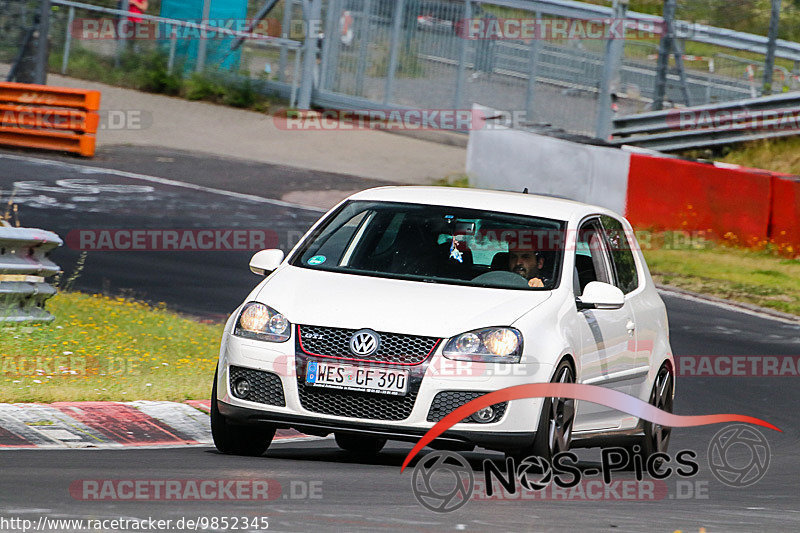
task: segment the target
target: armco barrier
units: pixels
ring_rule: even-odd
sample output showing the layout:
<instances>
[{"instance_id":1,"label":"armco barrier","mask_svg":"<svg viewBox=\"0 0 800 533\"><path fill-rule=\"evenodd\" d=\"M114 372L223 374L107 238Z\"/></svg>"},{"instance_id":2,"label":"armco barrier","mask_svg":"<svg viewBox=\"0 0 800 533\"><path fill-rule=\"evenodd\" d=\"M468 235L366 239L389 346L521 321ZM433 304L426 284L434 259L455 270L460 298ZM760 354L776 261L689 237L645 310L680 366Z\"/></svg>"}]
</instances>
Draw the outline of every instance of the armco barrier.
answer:
<instances>
[{"instance_id":1,"label":"armco barrier","mask_svg":"<svg viewBox=\"0 0 800 533\"><path fill-rule=\"evenodd\" d=\"M63 88L39 85L0 82L0 144L31 148L73 152L85 157L92 157L95 152L96 139L95 135L98 128L100 97L99 91Z\"/></svg>"},{"instance_id":2,"label":"armco barrier","mask_svg":"<svg viewBox=\"0 0 800 533\"><path fill-rule=\"evenodd\" d=\"M51 321L54 317L44 309L45 302L56 293L56 289L45 280L61 271L59 267L48 259L49 252L63 243L56 233L37 229L8 227L0 220L0 322L40 322Z\"/></svg>"},{"instance_id":3,"label":"armco barrier","mask_svg":"<svg viewBox=\"0 0 800 533\"><path fill-rule=\"evenodd\" d=\"M772 181L772 198L770 228L769 238L777 245L784 248L790 255L800 253L800 178L795 177L773 176ZM791 249L786 248L791 245Z\"/></svg>"},{"instance_id":4,"label":"armco barrier","mask_svg":"<svg viewBox=\"0 0 800 533\"><path fill-rule=\"evenodd\" d=\"M744 245L755 239L762 241L768 237L771 206L771 184L773 177L767 172L762 173L732 168L722 168L709 164L632 153L628 180L626 216L635 227L662 230L712 231L716 235L734 234Z\"/></svg>"}]
</instances>

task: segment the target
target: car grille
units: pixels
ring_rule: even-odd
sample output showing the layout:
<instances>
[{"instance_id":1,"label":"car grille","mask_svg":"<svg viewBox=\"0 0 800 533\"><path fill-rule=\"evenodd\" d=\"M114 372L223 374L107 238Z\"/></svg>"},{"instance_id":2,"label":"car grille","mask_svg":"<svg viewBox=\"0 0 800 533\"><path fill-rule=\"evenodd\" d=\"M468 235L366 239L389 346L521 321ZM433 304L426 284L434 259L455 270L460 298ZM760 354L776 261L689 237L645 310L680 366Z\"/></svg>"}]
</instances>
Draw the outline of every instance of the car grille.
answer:
<instances>
[{"instance_id":1,"label":"car grille","mask_svg":"<svg viewBox=\"0 0 800 533\"><path fill-rule=\"evenodd\" d=\"M285 401L283 387L280 377L274 373L239 367L231 366L229 370L230 389L233 396L245 400L263 404L278 406L286 406ZM251 387L249 392L244 398L237 395L233 386L236 381L242 378L246 378L249 382Z\"/></svg>"},{"instance_id":2,"label":"car grille","mask_svg":"<svg viewBox=\"0 0 800 533\"><path fill-rule=\"evenodd\" d=\"M303 408L312 412L336 416L367 419L395 421L403 420L409 417L413 409L417 394L417 391L410 391L404 396L334 390L305 385L303 381L298 380L298 389L300 401Z\"/></svg>"},{"instance_id":3,"label":"car grille","mask_svg":"<svg viewBox=\"0 0 800 533\"><path fill-rule=\"evenodd\" d=\"M467 391L445 391L437 393L433 400L427 417L427 421L432 422L437 422L456 409L472 400L482 396L487 393ZM495 410L495 415L491 422L496 422L500 420L504 414L507 407L507 402L492 405ZM465 423L478 423L469 417L467 417L460 422Z\"/></svg>"},{"instance_id":4,"label":"car grille","mask_svg":"<svg viewBox=\"0 0 800 533\"><path fill-rule=\"evenodd\" d=\"M420 364L428 358L440 341L438 338L391 333L379 332L380 338L380 346L377 352L360 360L391 364L414 365ZM354 359L349 347L351 337L358 330L340 328L300 325L298 329L297 351L310 355L328 357Z\"/></svg>"}]
</instances>

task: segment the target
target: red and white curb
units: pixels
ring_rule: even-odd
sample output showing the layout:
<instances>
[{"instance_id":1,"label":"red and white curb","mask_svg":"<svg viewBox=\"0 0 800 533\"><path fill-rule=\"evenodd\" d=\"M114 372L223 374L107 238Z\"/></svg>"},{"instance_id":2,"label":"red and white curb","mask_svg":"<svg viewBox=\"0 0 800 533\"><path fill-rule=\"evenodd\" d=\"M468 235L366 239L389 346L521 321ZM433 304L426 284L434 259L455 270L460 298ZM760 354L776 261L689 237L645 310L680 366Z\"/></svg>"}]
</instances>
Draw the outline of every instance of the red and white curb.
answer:
<instances>
[{"instance_id":1,"label":"red and white curb","mask_svg":"<svg viewBox=\"0 0 800 533\"><path fill-rule=\"evenodd\" d=\"M102 448L188 446L207 446L212 444L209 415L210 400L193 400L183 403L159 401L107 402L58 402L50 404L32 404L26 403L0 404L0 449L37 448L61 449L66 448ZM275 442L292 442L319 439L291 430L278 430Z\"/></svg>"}]
</instances>

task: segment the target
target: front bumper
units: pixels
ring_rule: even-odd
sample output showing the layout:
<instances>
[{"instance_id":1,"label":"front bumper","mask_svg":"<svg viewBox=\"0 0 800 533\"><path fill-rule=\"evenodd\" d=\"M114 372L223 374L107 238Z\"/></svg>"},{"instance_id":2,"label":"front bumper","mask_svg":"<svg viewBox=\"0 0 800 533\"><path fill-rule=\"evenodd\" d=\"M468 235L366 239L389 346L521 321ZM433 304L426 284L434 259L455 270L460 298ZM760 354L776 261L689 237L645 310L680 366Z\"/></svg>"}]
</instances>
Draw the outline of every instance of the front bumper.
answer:
<instances>
[{"instance_id":1,"label":"front bumper","mask_svg":"<svg viewBox=\"0 0 800 533\"><path fill-rule=\"evenodd\" d=\"M220 413L234 423L250 425L261 424L269 424L279 428L290 428L309 435L326 436L333 432L348 433L399 441L416 442L426 433L427 429L418 429L392 425L343 421L327 421L320 418L274 413L263 410L236 406L220 401L218 407ZM435 440L434 444L452 445L456 448L463 447L479 446L490 449L505 450L515 450L529 446L535 438L535 432L505 432L448 430Z\"/></svg>"},{"instance_id":2,"label":"front bumper","mask_svg":"<svg viewBox=\"0 0 800 533\"><path fill-rule=\"evenodd\" d=\"M336 431L383 437L394 440L416 441L436 423L427 419L435 396L441 392L464 391L487 393L515 385L550 381L553 368L551 364L537 363L516 365L462 362L456 362L443 358L440 345L424 364L406 368L416 375L416 395L409 415L401 420L388 420L377 418L358 418L327 413L315 412L304 407L299 389L303 384L296 376L303 376L305 362L314 359L304 355L296 356L293 339L283 343L269 343L238 338L226 333L221 348L217 387L220 412L234 423L247 424L269 423L281 427L289 427L308 434L326 435ZM543 400L539 398L510 400L501 418L490 423L457 423L439 438L437 442L458 445L475 445L491 449L506 450L522 448L532 443L539 420ZM283 391L284 405L267 405L234 397L230 390L229 375L231 366L273 373L279 377Z\"/></svg>"}]
</instances>

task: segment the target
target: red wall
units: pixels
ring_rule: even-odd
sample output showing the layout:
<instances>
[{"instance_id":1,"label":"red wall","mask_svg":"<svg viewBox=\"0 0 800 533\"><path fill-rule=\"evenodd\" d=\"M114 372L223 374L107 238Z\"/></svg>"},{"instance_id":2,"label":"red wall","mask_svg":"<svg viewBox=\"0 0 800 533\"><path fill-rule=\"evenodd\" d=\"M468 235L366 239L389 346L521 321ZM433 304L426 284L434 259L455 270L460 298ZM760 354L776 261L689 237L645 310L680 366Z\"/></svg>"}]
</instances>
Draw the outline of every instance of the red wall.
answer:
<instances>
[{"instance_id":1,"label":"red wall","mask_svg":"<svg viewBox=\"0 0 800 533\"><path fill-rule=\"evenodd\" d=\"M800 178L774 176L772 180L772 215L770 227L770 237L777 245L786 247L791 245L792 249L786 251L795 254L800 253Z\"/></svg>"},{"instance_id":2,"label":"red wall","mask_svg":"<svg viewBox=\"0 0 800 533\"><path fill-rule=\"evenodd\" d=\"M772 203L772 182L778 179L766 172L719 168L712 165L675 159L632 154L628 183L626 216L634 226L642 229L667 230L710 231L720 237L730 232L736 235L742 243L765 240L768 236ZM780 204L781 212L794 209L793 229L797 232L797 206L798 190L795 183L793 208ZM781 216L783 221L789 214Z\"/></svg>"}]
</instances>

